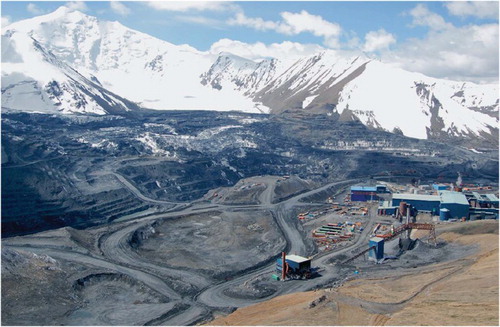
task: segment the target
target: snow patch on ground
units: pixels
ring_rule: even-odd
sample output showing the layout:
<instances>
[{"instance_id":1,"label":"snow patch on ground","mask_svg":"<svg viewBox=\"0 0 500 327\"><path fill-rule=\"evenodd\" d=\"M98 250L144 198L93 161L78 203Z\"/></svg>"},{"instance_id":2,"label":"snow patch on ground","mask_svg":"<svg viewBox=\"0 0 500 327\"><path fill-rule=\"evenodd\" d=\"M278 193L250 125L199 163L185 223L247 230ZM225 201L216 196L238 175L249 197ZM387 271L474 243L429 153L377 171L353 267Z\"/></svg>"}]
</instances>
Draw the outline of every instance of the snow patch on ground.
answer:
<instances>
[{"instance_id":1,"label":"snow patch on ground","mask_svg":"<svg viewBox=\"0 0 500 327\"><path fill-rule=\"evenodd\" d=\"M306 108L318 95L314 95L312 96L307 97L303 100L302 107L302 108Z\"/></svg>"}]
</instances>

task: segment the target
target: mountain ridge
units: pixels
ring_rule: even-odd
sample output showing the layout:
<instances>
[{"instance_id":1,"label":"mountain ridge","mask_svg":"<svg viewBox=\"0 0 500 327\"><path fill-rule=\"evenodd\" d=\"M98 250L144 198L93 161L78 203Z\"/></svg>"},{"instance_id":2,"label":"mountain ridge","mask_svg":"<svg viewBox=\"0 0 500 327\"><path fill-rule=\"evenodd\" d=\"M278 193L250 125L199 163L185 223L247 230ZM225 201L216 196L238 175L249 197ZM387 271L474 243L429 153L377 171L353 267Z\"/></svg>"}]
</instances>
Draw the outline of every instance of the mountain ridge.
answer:
<instances>
[{"instance_id":1,"label":"mountain ridge","mask_svg":"<svg viewBox=\"0 0 500 327\"><path fill-rule=\"evenodd\" d=\"M401 133L410 137L441 140L470 139L477 143L485 142L498 145L498 85L485 85L436 79L417 73L408 72L365 56L344 57L331 49L298 59L280 58L252 60L226 52L215 54L199 51L188 45L176 45L128 28L118 22L107 22L63 6L52 13L14 23L2 29L2 108L29 111L35 110L50 112L99 114L116 113L138 110L142 108L165 110L195 110L240 111L252 113L291 114L324 114L342 119L355 119L372 128Z\"/></svg>"}]
</instances>

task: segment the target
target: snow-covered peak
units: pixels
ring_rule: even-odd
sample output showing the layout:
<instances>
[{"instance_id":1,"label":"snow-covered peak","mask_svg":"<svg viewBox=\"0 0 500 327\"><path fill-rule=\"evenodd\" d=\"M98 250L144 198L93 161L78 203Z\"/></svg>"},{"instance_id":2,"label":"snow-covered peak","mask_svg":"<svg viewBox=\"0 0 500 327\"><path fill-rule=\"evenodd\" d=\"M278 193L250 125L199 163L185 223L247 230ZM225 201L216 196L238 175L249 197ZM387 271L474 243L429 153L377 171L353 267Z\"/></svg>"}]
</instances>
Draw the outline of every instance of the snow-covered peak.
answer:
<instances>
[{"instance_id":1,"label":"snow-covered peak","mask_svg":"<svg viewBox=\"0 0 500 327\"><path fill-rule=\"evenodd\" d=\"M471 98L465 99L463 90L479 85L437 79L428 77L422 74L409 72L399 68L392 67L378 61L374 61L367 64L364 73L354 80L348 83L343 89L336 109L340 114L345 110L351 110L363 123L370 125L368 121L369 117L378 125L389 131L399 129L407 136L424 139L434 135L444 133L455 136L474 135L480 135L481 131L489 131L489 126L494 129L498 124L498 87L489 86L483 89L489 89L487 93L496 95L483 97L478 94L474 103L491 107L491 111L497 111L497 117L488 115L478 110L471 110L469 105Z\"/></svg>"},{"instance_id":2,"label":"snow-covered peak","mask_svg":"<svg viewBox=\"0 0 500 327\"><path fill-rule=\"evenodd\" d=\"M491 137L498 128L498 85L481 85L465 82L455 82L436 79L399 69L363 54L356 54L335 50L323 50L305 57L285 56L274 59L251 60L228 52L222 52L217 55L200 51L188 45L175 45L127 27L118 22L101 21L97 18L63 6L52 13L11 24L2 30L2 107L19 109L43 107L50 111L69 112L85 112L103 114L111 110L129 110L133 104L118 96L124 97L144 108L157 109L236 110L248 112L280 113L300 110L314 114L339 115L339 119L356 118L368 126L389 131L401 131L407 136L426 138L444 135L458 136Z\"/></svg>"},{"instance_id":3,"label":"snow-covered peak","mask_svg":"<svg viewBox=\"0 0 500 327\"><path fill-rule=\"evenodd\" d=\"M75 23L88 21L97 20L97 17L89 16L77 10L73 10L65 6L61 6L53 12L43 15L15 22L3 28L3 30L12 30L23 31L27 32L37 30L41 26L54 23L66 24L67 23Z\"/></svg>"}]
</instances>

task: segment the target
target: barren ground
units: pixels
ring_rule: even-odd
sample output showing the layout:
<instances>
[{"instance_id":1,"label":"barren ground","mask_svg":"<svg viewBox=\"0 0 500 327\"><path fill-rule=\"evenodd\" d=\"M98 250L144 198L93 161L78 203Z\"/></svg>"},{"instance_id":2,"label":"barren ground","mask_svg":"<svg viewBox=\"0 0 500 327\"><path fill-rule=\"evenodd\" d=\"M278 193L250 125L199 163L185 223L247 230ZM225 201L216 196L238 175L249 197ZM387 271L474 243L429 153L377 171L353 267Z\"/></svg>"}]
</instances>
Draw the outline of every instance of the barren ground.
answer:
<instances>
[{"instance_id":1,"label":"barren ground","mask_svg":"<svg viewBox=\"0 0 500 327\"><path fill-rule=\"evenodd\" d=\"M464 258L420 267L386 271L383 277L379 272L375 278L368 275L347 282L337 289L329 289L285 295L262 303L239 309L228 316L215 319L208 325L464 325L482 325L499 326L499 298L498 221L476 221L472 222L443 225L438 230L440 240L477 249L475 253Z\"/></svg>"},{"instance_id":2,"label":"barren ground","mask_svg":"<svg viewBox=\"0 0 500 327\"><path fill-rule=\"evenodd\" d=\"M262 210L254 210L243 212L221 212L217 211L200 214L190 215L181 219L160 221L151 237L143 241L137 250L139 255L153 262L174 267L205 270L209 275L246 269L266 260L280 251L284 247L285 242L270 213Z\"/></svg>"}]
</instances>

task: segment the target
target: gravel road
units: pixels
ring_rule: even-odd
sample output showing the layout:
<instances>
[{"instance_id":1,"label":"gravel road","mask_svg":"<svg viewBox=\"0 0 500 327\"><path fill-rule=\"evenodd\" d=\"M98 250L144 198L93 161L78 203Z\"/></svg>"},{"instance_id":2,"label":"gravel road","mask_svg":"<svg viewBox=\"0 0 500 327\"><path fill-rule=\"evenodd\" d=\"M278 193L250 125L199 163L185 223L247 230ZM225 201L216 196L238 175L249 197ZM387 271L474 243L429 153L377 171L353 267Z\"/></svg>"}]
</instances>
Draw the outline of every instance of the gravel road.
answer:
<instances>
[{"instance_id":1,"label":"gravel road","mask_svg":"<svg viewBox=\"0 0 500 327\"><path fill-rule=\"evenodd\" d=\"M15 249L24 250L82 264L93 267L104 268L124 274L142 283L168 297L170 301L163 311L157 306L134 311L134 321L146 321L150 324L175 325L186 325L195 323L208 318L213 310L247 306L283 294L314 289L335 278L337 272L327 263L334 256L366 247L367 240L374 223L373 219L374 215L373 211L368 215L367 224L364 231L353 244L338 251L316 255L312 265L321 267L322 271L320 277L299 281L295 280L279 283L277 291L268 297L260 298L237 298L229 296L227 291L255 278L273 273L275 265L273 261L247 270L227 281L215 281L199 273L170 267L149 261L132 249L130 242L133 233L161 219L177 219L182 216L219 211L266 210L270 212L286 241L286 251L303 255L311 255L315 253L310 241L306 243L307 235L299 230L297 221L293 209L307 205L299 200L332 187L345 185L358 181L353 179L335 182L292 197L284 201L273 204L273 196L278 178L271 176L259 177L259 182L265 183L266 188L259 197L260 205L225 205L196 201L190 204L161 201L148 198L119 174L112 174L142 201L172 205L176 206L168 212L139 218L124 222L117 223L117 228L103 232L98 241L100 255L75 251L70 247L61 247L54 239L48 238L44 240L39 239L31 245L28 239L22 242L17 238L4 240L3 245ZM190 292L180 292L171 286L176 284L189 285ZM109 317L102 316L102 322L110 322ZM158 317L152 317L152 309Z\"/></svg>"}]
</instances>

